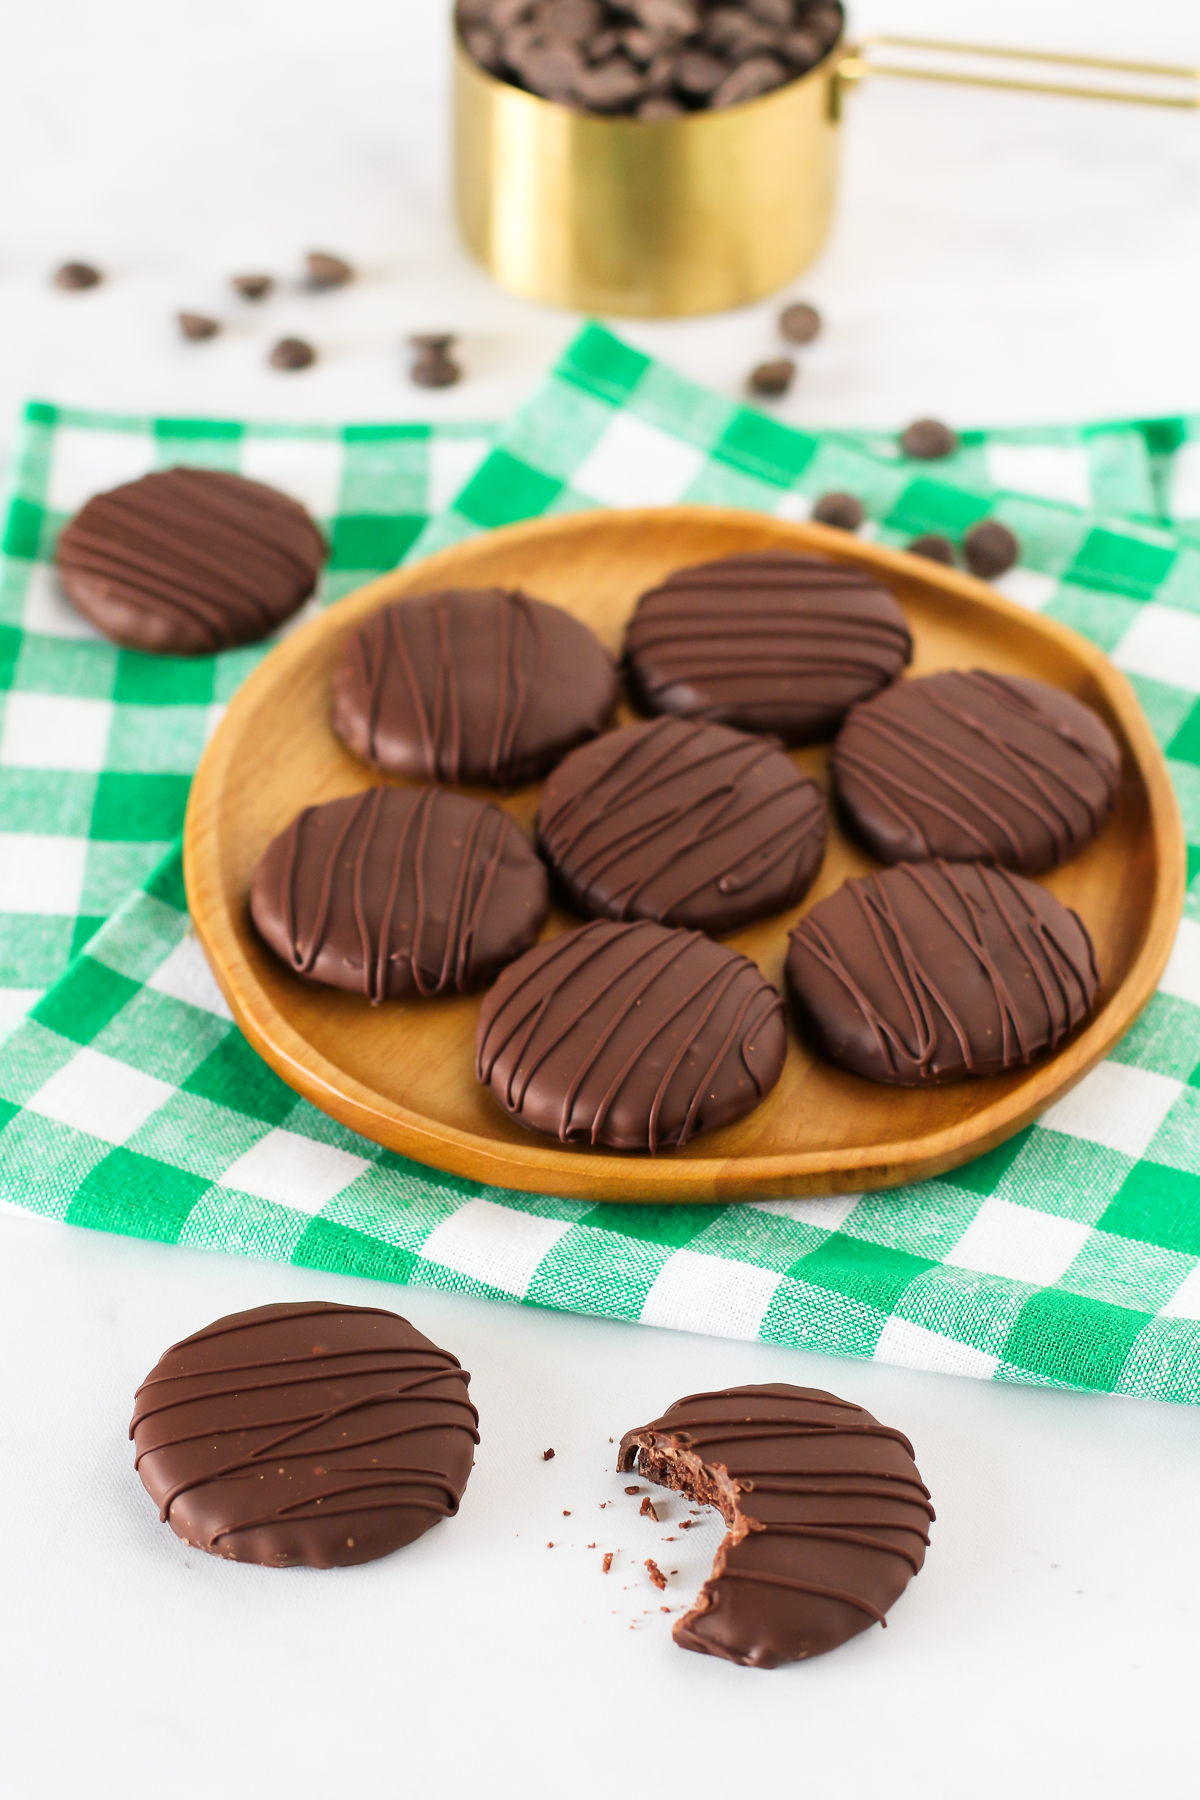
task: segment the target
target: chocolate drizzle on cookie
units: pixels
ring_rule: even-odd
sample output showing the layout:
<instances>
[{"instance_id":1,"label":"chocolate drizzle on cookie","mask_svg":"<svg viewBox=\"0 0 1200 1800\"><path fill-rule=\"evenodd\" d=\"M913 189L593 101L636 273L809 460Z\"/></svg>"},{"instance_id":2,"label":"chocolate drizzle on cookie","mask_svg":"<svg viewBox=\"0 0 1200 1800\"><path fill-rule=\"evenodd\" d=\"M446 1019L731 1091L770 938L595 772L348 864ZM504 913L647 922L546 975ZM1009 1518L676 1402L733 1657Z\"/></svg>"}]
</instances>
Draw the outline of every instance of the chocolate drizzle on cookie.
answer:
<instances>
[{"instance_id":1,"label":"chocolate drizzle on cookie","mask_svg":"<svg viewBox=\"0 0 1200 1800\"><path fill-rule=\"evenodd\" d=\"M467 1396L469 1378L456 1361L401 1318L382 1309L304 1302L264 1307L225 1318L169 1349L138 1390L131 1430L139 1476L175 1533L194 1547L234 1560L271 1565L345 1566L374 1559L412 1540L458 1508L478 1440L478 1416Z\"/></svg>"},{"instance_id":2,"label":"chocolate drizzle on cookie","mask_svg":"<svg viewBox=\"0 0 1200 1800\"><path fill-rule=\"evenodd\" d=\"M1100 717L1070 695L1037 681L978 671L942 673L899 684L853 711L835 745L831 766L839 800L857 834L885 863L940 858L994 862L1030 874L1064 863L1093 839L1113 809L1120 781L1120 751Z\"/></svg>"},{"instance_id":3,"label":"chocolate drizzle on cookie","mask_svg":"<svg viewBox=\"0 0 1200 1800\"><path fill-rule=\"evenodd\" d=\"M210 653L264 638L296 610L312 592L327 550L323 538L302 506L272 488L223 471L177 468L148 475L90 500L61 534L56 554L60 575L69 598L106 636L133 648L170 654Z\"/></svg>"},{"instance_id":4,"label":"chocolate drizzle on cookie","mask_svg":"<svg viewBox=\"0 0 1200 1800\"><path fill-rule=\"evenodd\" d=\"M848 563L784 552L760 552L730 557L676 572L641 598L627 632L626 659L634 694L647 711L701 718L779 737L793 746L832 737L848 709L894 681L912 656L912 639L898 603L869 573Z\"/></svg>"},{"instance_id":5,"label":"chocolate drizzle on cookie","mask_svg":"<svg viewBox=\"0 0 1200 1800\"><path fill-rule=\"evenodd\" d=\"M826 837L825 795L775 744L719 726L665 718L609 733L575 751L548 778L538 818L538 845L579 912L623 920L640 917L721 935L799 902L820 868Z\"/></svg>"},{"instance_id":6,"label":"chocolate drizzle on cookie","mask_svg":"<svg viewBox=\"0 0 1200 1800\"><path fill-rule=\"evenodd\" d=\"M418 778L509 787L533 778L604 727L617 702L616 672L610 657L590 631L568 613L518 592L458 589L421 596L381 609L350 635L333 677L333 725L355 755L377 768Z\"/></svg>"},{"instance_id":7,"label":"chocolate drizzle on cookie","mask_svg":"<svg viewBox=\"0 0 1200 1800\"><path fill-rule=\"evenodd\" d=\"M518 1123L563 1141L656 1152L744 1116L771 1090L781 1073L786 1047L782 1002L751 961L699 934L643 922L628 924L598 922L535 948L505 970L483 1001L477 1039L477 1076Z\"/></svg>"},{"instance_id":8,"label":"chocolate drizzle on cookie","mask_svg":"<svg viewBox=\"0 0 1200 1800\"><path fill-rule=\"evenodd\" d=\"M882 1425L863 1409L823 1391L770 1383L691 1395L675 1403L662 1417L623 1436L616 1465L719 1509L729 1529L695 1605L672 1628L679 1646L751 1666L767 1668L824 1653L874 1624L886 1625L886 1613L922 1565L935 1509L915 1464L912 1446L901 1432Z\"/></svg>"},{"instance_id":9,"label":"chocolate drizzle on cookie","mask_svg":"<svg viewBox=\"0 0 1200 1800\"><path fill-rule=\"evenodd\" d=\"M259 934L294 973L306 979L360 993L371 1001L469 991L488 983L500 967L532 946L549 910L548 882L543 866L514 822L495 805L432 787L418 790L379 787L317 807L306 807L269 847L256 870L249 903Z\"/></svg>"},{"instance_id":10,"label":"chocolate drizzle on cookie","mask_svg":"<svg viewBox=\"0 0 1200 1800\"><path fill-rule=\"evenodd\" d=\"M814 907L791 935L786 974L800 1031L829 1060L876 1081L919 1086L1005 1072L1055 1048L1092 1011L1100 984L1091 939L1081 920L1046 890L1005 870L977 864L903 864L879 874L853 880Z\"/></svg>"}]
</instances>

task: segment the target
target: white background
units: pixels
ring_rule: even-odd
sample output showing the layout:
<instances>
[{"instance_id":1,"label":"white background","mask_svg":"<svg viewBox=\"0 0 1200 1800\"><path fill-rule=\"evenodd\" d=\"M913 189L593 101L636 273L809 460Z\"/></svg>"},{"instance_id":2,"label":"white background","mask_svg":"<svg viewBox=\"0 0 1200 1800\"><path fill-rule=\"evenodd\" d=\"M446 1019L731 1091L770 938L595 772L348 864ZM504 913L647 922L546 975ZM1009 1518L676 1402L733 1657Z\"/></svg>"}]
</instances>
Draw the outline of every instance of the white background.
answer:
<instances>
[{"instance_id":1,"label":"white background","mask_svg":"<svg viewBox=\"0 0 1200 1800\"><path fill-rule=\"evenodd\" d=\"M1194 1790L1200 1416L1185 1408L1013 1389L326 1278L43 1225L0 1217L0 1778L13 1796L274 1795L600 1796L628 1789L870 1797L1110 1796ZM498 417L526 393L576 322L500 296L457 248L446 207L445 12L443 0L106 0L10 0L0 13L0 427L24 397L265 418ZM970 423L1200 410L1200 119L877 83L851 100L840 223L826 258L798 287L829 320L782 415L801 423L896 424L930 410ZM472 1369L484 1438L460 1517L387 1562L341 1573L244 1571L189 1552L161 1527L134 1477L125 1432L134 1388L168 1343L230 1310L305 1294L396 1304ZM767 1675L677 1651L640 1559L679 1569L666 1594L676 1608L696 1591L717 1539L710 1526L668 1544L621 1493L608 1440L704 1385L774 1378L834 1387L910 1433L940 1514L927 1567L879 1631L818 1662ZM1200 61L1196 1L863 0L856 25ZM728 393L773 345L773 305L717 320L630 328L635 340ZM317 298L286 291L260 311L225 300L224 276L260 266L288 273L309 246L346 253L364 277L345 293ZM409 329L459 328L469 380L442 396L409 389L399 346ZM270 341L293 330L319 344L321 363L299 377L263 369ZM178 306L219 310L234 327L212 345L178 345L170 320ZM46 276L66 256L97 260L111 280L91 295L57 295ZM609 1578L598 1571L603 1548L621 1550Z\"/></svg>"}]
</instances>

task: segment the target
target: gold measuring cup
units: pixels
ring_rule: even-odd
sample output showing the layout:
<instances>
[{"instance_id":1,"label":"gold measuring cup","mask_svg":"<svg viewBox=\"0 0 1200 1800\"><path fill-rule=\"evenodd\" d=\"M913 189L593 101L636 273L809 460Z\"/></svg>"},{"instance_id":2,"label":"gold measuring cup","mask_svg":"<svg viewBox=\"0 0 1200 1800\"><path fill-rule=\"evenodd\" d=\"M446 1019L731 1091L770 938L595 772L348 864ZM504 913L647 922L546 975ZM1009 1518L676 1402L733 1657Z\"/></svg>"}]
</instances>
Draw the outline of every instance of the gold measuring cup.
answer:
<instances>
[{"instance_id":1,"label":"gold measuring cup","mask_svg":"<svg viewBox=\"0 0 1200 1800\"><path fill-rule=\"evenodd\" d=\"M761 98L728 108L660 122L590 115L535 96L494 78L475 63L455 35L455 187L459 222L466 244L501 286L522 297L575 310L625 316L672 317L732 309L780 290L815 259L828 234L834 201L840 128L846 91L871 75L1177 108L1200 108L1200 69L886 36L838 44L810 72ZM913 52L983 61L983 74L905 62ZM1032 77L1011 72L1020 63L1040 71Z\"/></svg>"}]
</instances>

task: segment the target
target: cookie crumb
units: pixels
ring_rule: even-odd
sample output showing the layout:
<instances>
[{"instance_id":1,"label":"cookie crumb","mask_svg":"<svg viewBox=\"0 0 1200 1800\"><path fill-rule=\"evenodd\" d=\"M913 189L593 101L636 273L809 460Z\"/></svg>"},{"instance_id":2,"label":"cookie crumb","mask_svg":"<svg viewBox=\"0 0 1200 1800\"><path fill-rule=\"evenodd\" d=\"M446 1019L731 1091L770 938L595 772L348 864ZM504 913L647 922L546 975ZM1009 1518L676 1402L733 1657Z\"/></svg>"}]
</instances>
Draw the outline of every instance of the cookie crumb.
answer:
<instances>
[{"instance_id":1,"label":"cookie crumb","mask_svg":"<svg viewBox=\"0 0 1200 1800\"><path fill-rule=\"evenodd\" d=\"M648 1517L655 1523L659 1523L659 1516L649 1496L643 1497L640 1509L640 1516Z\"/></svg>"},{"instance_id":2,"label":"cookie crumb","mask_svg":"<svg viewBox=\"0 0 1200 1800\"><path fill-rule=\"evenodd\" d=\"M602 1572L606 1574L611 1571L613 1560L613 1553L609 1552L604 1554L602 1562Z\"/></svg>"},{"instance_id":3,"label":"cookie crumb","mask_svg":"<svg viewBox=\"0 0 1200 1800\"><path fill-rule=\"evenodd\" d=\"M651 1583L660 1590L665 1589L667 1578L662 1572L653 1559L647 1558L644 1565L647 1570Z\"/></svg>"},{"instance_id":4,"label":"cookie crumb","mask_svg":"<svg viewBox=\"0 0 1200 1800\"><path fill-rule=\"evenodd\" d=\"M630 1485L625 1487L624 1491L626 1495L637 1495L642 1491L638 1485Z\"/></svg>"}]
</instances>

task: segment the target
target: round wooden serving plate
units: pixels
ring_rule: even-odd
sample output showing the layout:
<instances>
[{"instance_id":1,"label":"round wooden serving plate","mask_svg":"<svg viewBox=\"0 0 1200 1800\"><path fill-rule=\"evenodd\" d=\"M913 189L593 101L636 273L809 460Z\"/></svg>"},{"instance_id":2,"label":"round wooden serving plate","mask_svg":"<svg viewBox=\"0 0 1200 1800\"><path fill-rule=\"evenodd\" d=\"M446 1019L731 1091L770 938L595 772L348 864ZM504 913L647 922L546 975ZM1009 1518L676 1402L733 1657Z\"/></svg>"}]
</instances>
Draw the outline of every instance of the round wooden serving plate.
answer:
<instances>
[{"instance_id":1,"label":"round wooden serving plate","mask_svg":"<svg viewBox=\"0 0 1200 1800\"><path fill-rule=\"evenodd\" d=\"M1098 649L1065 627L1020 608L970 577L830 530L730 510L678 507L620 512L592 511L499 530L384 577L335 605L281 643L239 690L200 764L186 817L185 868L189 904L198 934L239 1027L285 1081L323 1110L375 1141L438 1169L504 1187L592 1199L657 1202L861 1191L938 1174L987 1150L1032 1121L1098 1062L1134 1021L1155 989L1175 937L1185 884L1185 848L1178 808L1163 760L1131 688ZM266 846L303 805L358 791L381 779L345 751L328 724L330 676L347 632L384 603L446 585L522 587L583 619L615 653L636 597L674 568L741 551L769 548L814 551L872 569L895 591L909 618L916 644L912 674L971 665L1036 677L1077 695L1104 716L1123 747L1124 779L1115 815L1088 851L1045 878L1047 886L1081 914L1094 938L1103 986L1092 1022L1054 1056L1007 1075L922 1092L873 1084L818 1061L794 1036L779 1085L748 1119L656 1158L560 1144L525 1132L503 1113L473 1076L478 995L383 1004L304 983L266 952L250 924L247 901L253 869ZM780 986L788 933L803 910L873 864L833 823L824 869L803 908L756 925L730 940ZM529 831L540 790L531 786L501 801ZM822 747L795 753L799 765L823 779L828 751ZM556 912L547 936L578 922Z\"/></svg>"}]
</instances>

